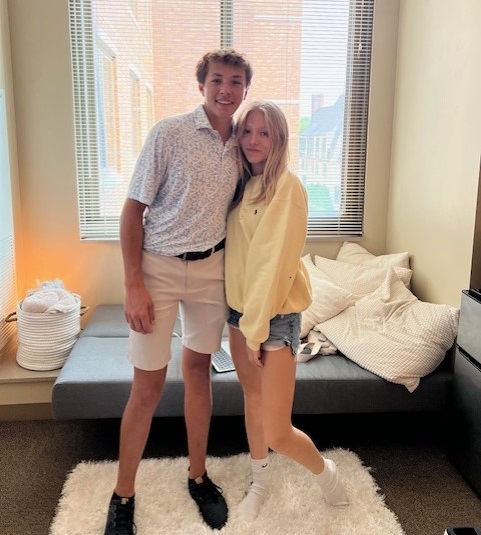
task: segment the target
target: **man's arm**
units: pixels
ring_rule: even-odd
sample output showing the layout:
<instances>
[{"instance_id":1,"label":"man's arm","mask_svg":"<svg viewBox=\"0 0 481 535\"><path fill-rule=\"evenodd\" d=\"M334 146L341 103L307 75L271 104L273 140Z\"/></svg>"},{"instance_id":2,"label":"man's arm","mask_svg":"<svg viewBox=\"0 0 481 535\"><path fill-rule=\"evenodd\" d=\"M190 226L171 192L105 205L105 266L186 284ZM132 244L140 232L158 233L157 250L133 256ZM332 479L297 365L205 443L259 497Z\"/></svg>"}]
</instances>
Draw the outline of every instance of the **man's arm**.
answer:
<instances>
[{"instance_id":1,"label":"man's arm","mask_svg":"<svg viewBox=\"0 0 481 535\"><path fill-rule=\"evenodd\" d=\"M124 310L126 319L133 330L144 334L152 331L152 325L155 320L153 303L150 295L145 286L141 270L143 239L143 214L147 206L135 200L127 199L122 210L120 221L120 241L124 267L125 303Z\"/></svg>"}]
</instances>

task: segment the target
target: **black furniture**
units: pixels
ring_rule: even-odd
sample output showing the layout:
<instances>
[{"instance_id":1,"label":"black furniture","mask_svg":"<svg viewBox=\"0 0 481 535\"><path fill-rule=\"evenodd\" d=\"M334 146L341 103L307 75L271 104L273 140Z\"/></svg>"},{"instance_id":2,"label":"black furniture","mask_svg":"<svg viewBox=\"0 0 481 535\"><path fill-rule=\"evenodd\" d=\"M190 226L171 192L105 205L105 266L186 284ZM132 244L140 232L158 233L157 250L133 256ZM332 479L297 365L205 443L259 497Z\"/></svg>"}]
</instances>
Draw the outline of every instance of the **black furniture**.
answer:
<instances>
[{"instance_id":1,"label":"black furniture","mask_svg":"<svg viewBox=\"0 0 481 535\"><path fill-rule=\"evenodd\" d=\"M481 290L470 289L462 292L458 335L454 366L455 370L453 389L453 403L451 412L450 425L449 455L453 463L476 492L481 495Z\"/></svg>"}]
</instances>

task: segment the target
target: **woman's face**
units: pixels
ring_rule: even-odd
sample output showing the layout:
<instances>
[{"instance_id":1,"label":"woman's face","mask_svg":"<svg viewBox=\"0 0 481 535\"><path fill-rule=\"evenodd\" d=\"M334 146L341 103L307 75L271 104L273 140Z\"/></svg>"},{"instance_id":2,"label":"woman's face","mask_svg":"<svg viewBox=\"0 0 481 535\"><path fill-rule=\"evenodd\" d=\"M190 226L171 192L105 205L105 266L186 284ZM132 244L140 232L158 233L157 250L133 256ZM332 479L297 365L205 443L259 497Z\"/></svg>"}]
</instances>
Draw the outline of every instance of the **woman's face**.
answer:
<instances>
[{"instance_id":1,"label":"woman's face","mask_svg":"<svg viewBox=\"0 0 481 535\"><path fill-rule=\"evenodd\" d=\"M259 110L254 110L248 113L246 122L243 130L240 136L240 146L248 162L251 164L254 176L262 173L269 154L271 149L271 140L266 125L264 113Z\"/></svg>"}]
</instances>

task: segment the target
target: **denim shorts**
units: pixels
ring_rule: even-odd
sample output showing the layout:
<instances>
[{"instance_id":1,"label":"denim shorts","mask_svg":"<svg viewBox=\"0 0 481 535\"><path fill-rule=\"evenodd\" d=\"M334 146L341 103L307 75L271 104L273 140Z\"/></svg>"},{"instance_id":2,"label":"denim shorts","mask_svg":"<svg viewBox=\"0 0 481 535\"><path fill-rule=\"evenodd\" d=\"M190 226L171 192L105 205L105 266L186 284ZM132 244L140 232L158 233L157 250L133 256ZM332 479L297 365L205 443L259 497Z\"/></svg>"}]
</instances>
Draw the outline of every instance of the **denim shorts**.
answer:
<instances>
[{"instance_id":1,"label":"denim shorts","mask_svg":"<svg viewBox=\"0 0 481 535\"><path fill-rule=\"evenodd\" d=\"M290 347L293 355L296 355L300 344L301 313L278 314L270 321L269 336L267 340L261 344L261 349L269 351L279 349L283 347ZM239 329L239 321L243 314L229 307L227 323L233 327Z\"/></svg>"}]
</instances>

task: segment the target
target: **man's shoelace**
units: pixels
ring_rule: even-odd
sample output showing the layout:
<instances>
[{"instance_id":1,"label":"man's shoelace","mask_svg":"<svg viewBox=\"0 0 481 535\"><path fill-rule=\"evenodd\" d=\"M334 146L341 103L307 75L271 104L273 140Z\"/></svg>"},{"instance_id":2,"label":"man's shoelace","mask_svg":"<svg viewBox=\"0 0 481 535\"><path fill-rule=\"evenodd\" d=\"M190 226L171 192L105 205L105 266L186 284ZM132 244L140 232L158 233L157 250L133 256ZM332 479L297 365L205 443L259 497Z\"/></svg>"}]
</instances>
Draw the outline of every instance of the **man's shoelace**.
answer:
<instances>
[{"instance_id":1,"label":"man's shoelace","mask_svg":"<svg viewBox=\"0 0 481 535\"><path fill-rule=\"evenodd\" d=\"M199 499L200 500L205 503L212 503L217 501L219 497L222 493L222 489L209 480L205 480L204 482L198 485L200 489L198 488L196 493Z\"/></svg>"}]
</instances>

